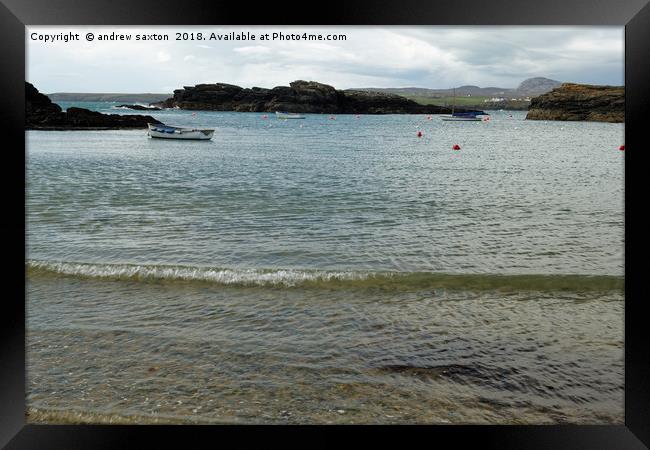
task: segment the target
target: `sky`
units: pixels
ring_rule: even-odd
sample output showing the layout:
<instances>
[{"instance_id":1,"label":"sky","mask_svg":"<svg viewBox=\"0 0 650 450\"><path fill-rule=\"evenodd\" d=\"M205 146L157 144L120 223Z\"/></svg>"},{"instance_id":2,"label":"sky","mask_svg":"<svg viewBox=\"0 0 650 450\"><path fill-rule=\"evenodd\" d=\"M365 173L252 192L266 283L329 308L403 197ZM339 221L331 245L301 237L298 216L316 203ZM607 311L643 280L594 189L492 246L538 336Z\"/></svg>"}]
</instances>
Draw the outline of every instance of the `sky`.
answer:
<instances>
[{"instance_id":1,"label":"sky","mask_svg":"<svg viewBox=\"0 0 650 450\"><path fill-rule=\"evenodd\" d=\"M228 83L246 87L275 87L298 79L317 81L342 89L365 87L404 87L447 88L468 85L514 88L527 78L544 77L567 82L616 85L624 85L624 27L544 26L444 27L440 26L380 27L368 26L332 27L253 27L239 26L217 27L104 27L31 26L26 29L27 66L26 79L42 92L170 93L175 89L202 83ZM327 35L345 35L346 39L314 41L273 39L273 33ZM219 36L234 32L255 35L255 40L218 40ZM98 36L112 33L130 35L131 41L99 41ZM167 35L169 40L135 41L135 35ZM195 33L194 40L176 40L176 33ZM78 33L79 40L64 42L61 37ZM93 41L86 40L87 33L93 33ZM203 33L203 41L195 38L198 32ZM46 36L58 38L52 42L44 40ZM267 32L270 40L261 39Z\"/></svg>"}]
</instances>

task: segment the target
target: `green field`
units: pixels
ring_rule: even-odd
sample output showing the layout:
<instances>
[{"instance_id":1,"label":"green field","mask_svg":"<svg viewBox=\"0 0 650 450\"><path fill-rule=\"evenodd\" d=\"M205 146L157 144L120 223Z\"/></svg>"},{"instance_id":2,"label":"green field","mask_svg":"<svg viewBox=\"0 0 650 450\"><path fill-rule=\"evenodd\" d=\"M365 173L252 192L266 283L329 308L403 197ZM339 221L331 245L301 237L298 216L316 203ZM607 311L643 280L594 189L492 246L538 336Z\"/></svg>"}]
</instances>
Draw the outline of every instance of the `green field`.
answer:
<instances>
[{"instance_id":1,"label":"green field","mask_svg":"<svg viewBox=\"0 0 650 450\"><path fill-rule=\"evenodd\" d=\"M530 102L524 101L518 101L506 100L505 102L497 103L486 103L483 101L492 97L484 96L460 97L453 98L455 97L427 97L419 96L405 95L403 96L423 105L429 105L446 106L451 107L452 104L459 107L479 109L496 109L519 110L527 110Z\"/></svg>"},{"instance_id":2,"label":"green field","mask_svg":"<svg viewBox=\"0 0 650 450\"><path fill-rule=\"evenodd\" d=\"M461 97L440 97L441 98L433 97L427 97L406 95L404 96L419 103L425 105L450 106L454 104L458 106L473 106L483 104L484 100L490 98L483 96Z\"/></svg>"}]
</instances>

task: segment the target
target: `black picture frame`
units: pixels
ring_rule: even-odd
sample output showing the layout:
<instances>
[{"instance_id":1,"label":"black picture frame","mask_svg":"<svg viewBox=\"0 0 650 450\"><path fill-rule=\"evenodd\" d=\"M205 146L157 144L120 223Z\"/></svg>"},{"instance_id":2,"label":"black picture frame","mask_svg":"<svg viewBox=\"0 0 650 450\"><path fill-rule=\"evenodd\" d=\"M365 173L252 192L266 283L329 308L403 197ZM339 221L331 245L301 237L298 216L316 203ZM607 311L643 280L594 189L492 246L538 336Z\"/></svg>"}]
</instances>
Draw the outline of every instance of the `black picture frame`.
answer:
<instances>
[{"instance_id":1,"label":"black picture frame","mask_svg":"<svg viewBox=\"0 0 650 450\"><path fill-rule=\"evenodd\" d=\"M425 445L447 443L456 447L515 449L640 449L650 447L650 329L644 314L642 284L646 265L633 263L634 253L640 253L645 242L646 221L633 219L644 207L639 192L648 191L642 184L643 121L649 116L650 46L650 5L647 0L556 0L541 2L530 0L477 0L422 2L413 0L306 3L291 0L256 4L230 1L186 0L149 0L136 2L124 0L0 0L0 40L3 50L0 83L3 102L0 114L4 141L2 191L9 199L1 226L5 238L4 259L8 262L3 270L6 288L0 318L0 444L10 449L39 448L140 448L180 442L181 449L198 446L197 439L206 439L207 447L222 446L232 438L238 447L248 447L259 432L267 439L295 440L309 447L311 443L339 445L339 437L330 436L330 431L369 435L386 443L405 443L404 436L425 438ZM574 25L625 25L625 83L626 87L625 166L625 426L578 425L526 426L301 427L197 426L77 426L27 425L25 419L25 165L24 98L26 25Z\"/></svg>"}]
</instances>

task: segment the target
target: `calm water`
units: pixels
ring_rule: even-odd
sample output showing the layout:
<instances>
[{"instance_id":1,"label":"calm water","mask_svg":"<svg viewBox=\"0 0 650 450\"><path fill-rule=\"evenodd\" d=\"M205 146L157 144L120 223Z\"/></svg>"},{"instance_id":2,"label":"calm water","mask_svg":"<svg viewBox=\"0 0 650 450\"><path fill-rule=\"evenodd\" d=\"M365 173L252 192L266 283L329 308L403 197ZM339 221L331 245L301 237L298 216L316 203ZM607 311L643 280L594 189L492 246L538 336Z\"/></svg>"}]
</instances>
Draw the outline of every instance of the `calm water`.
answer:
<instances>
[{"instance_id":1,"label":"calm water","mask_svg":"<svg viewBox=\"0 0 650 450\"><path fill-rule=\"evenodd\" d=\"M419 115L347 116L308 115L306 120L263 119L261 114L192 112L169 110L150 113L168 124L216 127L210 143L149 140L145 131L27 132L28 354L28 404L33 410L127 417L206 422L323 423L623 423L623 169L622 124L523 121L525 112L493 112L489 123L454 123ZM109 113L140 113L114 109L112 103L78 104Z\"/></svg>"}]
</instances>

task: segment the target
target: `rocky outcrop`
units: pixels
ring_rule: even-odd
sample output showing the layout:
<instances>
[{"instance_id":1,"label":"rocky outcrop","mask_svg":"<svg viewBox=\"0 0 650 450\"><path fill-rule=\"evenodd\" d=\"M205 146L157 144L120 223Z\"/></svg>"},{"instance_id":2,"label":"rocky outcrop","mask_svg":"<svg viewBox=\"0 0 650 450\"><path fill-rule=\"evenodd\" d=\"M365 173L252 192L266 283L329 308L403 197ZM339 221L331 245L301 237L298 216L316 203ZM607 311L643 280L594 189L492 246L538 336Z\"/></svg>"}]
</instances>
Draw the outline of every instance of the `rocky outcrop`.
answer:
<instances>
[{"instance_id":1,"label":"rocky outcrop","mask_svg":"<svg viewBox=\"0 0 650 450\"><path fill-rule=\"evenodd\" d=\"M398 95L385 93L376 93L350 90L345 92L341 104L344 113L367 114L402 114L400 113L415 114L419 113L428 114L438 114L451 113L450 108L433 105L422 105L414 101ZM456 112L462 112L462 108L456 108Z\"/></svg>"},{"instance_id":2,"label":"rocky outcrop","mask_svg":"<svg viewBox=\"0 0 650 450\"><path fill-rule=\"evenodd\" d=\"M115 106L115 108L129 109L136 110L141 110L145 111L150 110L156 111L154 110L161 110L161 108L153 106L146 106L135 104L123 104Z\"/></svg>"},{"instance_id":3,"label":"rocky outcrop","mask_svg":"<svg viewBox=\"0 0 650 450\"><path fill-rule=\"evenodd\" d=\"M30 83L26 82L25 85L25 102L26 124L43 122L49 117L57 117L62 114L62 110L59 105L54 103L46 96L42 94Z\"/></svg>"},{"instance_id":4,"label":"rocky outcrop","mask_svg":"<svg viewBox=\"0 0 650 450\"><path fill-rule=\"evenodd\" d=\"M532 99L526 119L537 120L584 121L617 122L624 122L625 87L589 85L569 83L565 83L547 93Z\"/></svg>"},{"instance_id":5,"label":"rocky outcrop","mask_svg":"<svg viewBox=\"0 0 650 450\"><path fill-rule=\"evenodd\" d=\"M26 114L25 125L27 129L72 130L142 128L146 128L148 123L161 123L151 116L133 115L104 114L81 108L72 107L64 111L46 96L42 94L32 85L26 82L25 89L26 94L25 107Z\"/></svg>"},{"instance_id":6,"label":"rocky outcrop","mask_svg":"<svg viewBox=\"0 0 650 450\"><path fill-rule=\"evenodd\" d=\"M423 105L395 94L360 91L342 91L328 85L312 81L297 80L286 86L280 86L269 89L256 87L244 88L235 85L220 83L189 86L174 91L173 97L153 105L165 108L177 108L193 110L264 112L283 111L299 113L383 114L421 113L428 114L450 113L449 108L432 105Z\"/></svg>"}]
</instances>

